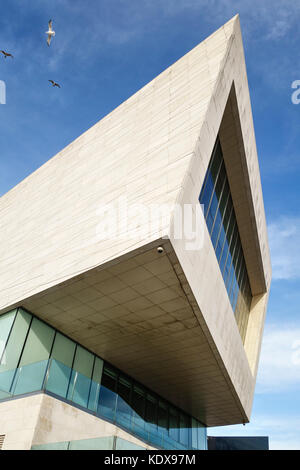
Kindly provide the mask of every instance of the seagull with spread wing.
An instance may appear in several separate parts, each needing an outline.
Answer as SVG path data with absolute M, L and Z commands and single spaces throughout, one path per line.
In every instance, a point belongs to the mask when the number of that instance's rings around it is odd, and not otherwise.
M 0 52 L 3 54 L 5 59 L 8 57 L 14 58 L 13 57 L 13 55 L 4 51 L 5 50 L 1 50 Z
M 51 84 L 52 82 L 52 86 L 55 87 L 61 88 L 61 86 L 57 83 L 52 80 L 48 80 Z
M 48 34 L 47 43 L 49 47 L 51 42 L 52 37 L 56 36 L 55 35 L 55 31 L 52 28 L 52 20 L 50 20 L 48 24 L 48 31 L 46 32 L 47 36 Z

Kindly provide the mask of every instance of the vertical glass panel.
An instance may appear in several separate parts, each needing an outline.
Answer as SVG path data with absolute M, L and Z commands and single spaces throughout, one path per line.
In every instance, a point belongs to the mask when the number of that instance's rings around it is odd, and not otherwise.
M 205 427 L 198 422 L 198 449 L 201 450 L 206 450 L 207 448 L 207 432 Z
M 219 207 L 217 212 L 213 229 L 211 237 L 214 248 L 216 247 L 219 236 L 225 209 L 228 198 L 228 190 L 229 190 L 227 181 L 224 182 L 226 183 L 224 186 L 219 204 Z
M 209 173 L 207 180 L 205 188 L 201 197 L 200 202 L 203 206 L 203 209 L 205 218 L 206 218 L 208 211 L 212 194 L 214 189 L 214 182 L 210 174 Z
M 116 372 L 111 369 L 112 368 L 105 367 L 103 372 L 100 390 L 99 399 L 98 409 L 97 413 L 100 415 L 113 421 L 115 420 L 115 413 L 117 396 L 116 389 L 116 382 L 117 376 Z
M 89 396 L 88 409 L 95 411 L 97 410 L 97 407 L 99 396 L 101 379 L 103 370 L 104 362 L 100 358 L 96 357 L 95 360 L 93 373 L 91 385 L 90 392 Z
M 225 168 L 224 161 L 222 161 L 219 172 L 216 184 L 215 191 L 218 199 L 220 202 L 220 199 L 223 187 L 225 182 L 226 174 Z
M 179 441 L 179 415 L 177 409 L 173 408 L 175 407 L 170 406 L 169 409 L 169 436 L 176 441 Z
M 57 332 L 55 338 L 52 352 L 51 357 L 59 361 L 67 366 L 72 367 L 74 355 L 75 351 L 76 343 L 71 340 L 65 336 Z
M 61 397 L 66 398 L 67 393 L 70 380 L 71 376 L 72 369 L 61 362 L 54 359 L 50 359 L 47 382 L 46 383 L 45 389 Z
M 217 197 L 215 193 L 213 193 L 213 194 L 209 210 L 208 212 L 206 221 L 209 233 L 211 233 L 212 228 L 213 226 L 214 220 L 218 205 L 218 201 Z
M 118 391 L 117 403 L 116 414 L 116 421 L 122 425 L 130 429 L 131 423 L 132 414 L 131 401 L 131 384 L 129 380 L 125 377 L 119 376 L 117 389 Z
M 21 358 L 18 371 L 15 378 L 13 386 L 13 393 L 17 395 L 27 393 L 41 389 L 43 384 L 48 363 L 49 356 L 55 333 L 55 330 L 36 318 L 33 318 Z
M 193 449 L 197 449 L 198 447 L 198 424 L 196 420 L 197 419 L 192 418 L 192 447 Z
M 147 392 L 146 399 L 146 419 L 147 425 L 146 429 L 147 429 L 151 432 L 157 431 L 157 399 L 152 394 L 148 393 Z
M 67 397 L 68 399 L 77 404 L 84 407 L 87 407 L 89 397 L 89 393 L 91 384 L 91 378 L 93 367 L 94 359 L 94 355 L 85 349 L 80 346 L 77 346 L 75 356 L 69 389 Z
M 5 346 L 9 336 L 13 322 L 15 318 L 16 313 L 16 309 L 12 311 L 7 313 L 0 316 L 0 359 L 1 363 L 2 363 L 1 359 L 4 351 Z M 4 357 L 3 362 L 5 362 L 5 358 Z
M 83 375 L 87 377 L 91 378 L 92 371 L 93 367 L 94 355 L 85 349 L 78 345 L 76 350 L 75 357 L 73 365 L 73 369 Z
M 71 371 L 76 345 L 75 343 L 63 335 L 57 332 L 54 341 L 51 357 L 46 386 L 46 390 L 56 394 L 64 398 L 66 398 L 71 375 Z
M 7 392 L 10 392 L 15 373 L 19 363 L 20 358 L 29 327 L 32 317 L 32 316 L 23 310 L 19 309 L 4 352 L 0 366 L 0 390 Z
M 133 423 L 132 429 L 136 432 L 139 430 L 140 435 L 143 439 L 143 436 L 147 437 L 147 434 L 145 432 L 145 393 L 144 389 L 134 384 L 133 388 L 132 397 L 133 419 L 132 417 Z
M 68 393 L 67 398 L 73 402 L 83 407 L 87 407 L 88 404 L 89 394 L 91 383 L 91 379 L 80 373 L 74 370 L 73 369 L 71 376 L 70 384 Z
M 216 181 L 217 176 L 219 172 L 220 167 L 223 162 L 223 160 L 221 152 L 220 145 L 216 145 L 213 154 L 213 156 L 210 168 L 210 172 L 214 181 Z
M 21 366 L 45 360 L 49 358 L 51 348 L 55 334 L 55 330 L 49 326 L 42 322 L 36 318 L 33 318 L 29 333 L 26 341 L 23 353 L 21 358 L 20 365 Z
M 166 402 L 160 400 L 158 406 L 158 429 L 161 434 L 166 435 L 168 434 L 168 407 Z
M 188 447 L 189 441 L 189 431 L 190 425 L 188 416 L 182 413 L 180 413 L 180 442 L 186 447 Z

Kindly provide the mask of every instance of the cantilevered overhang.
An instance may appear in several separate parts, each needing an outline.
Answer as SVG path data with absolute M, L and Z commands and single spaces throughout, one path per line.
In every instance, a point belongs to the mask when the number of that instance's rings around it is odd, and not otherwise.
M 229 376 L 216 354 L 211 335 L 203 326 L 205 322 L 192 293 L 170 242 L 166 240 L 159 240 L 150 245 L 101 267 L 92 270 L 22 301 L 22 306 L 98 355 L 203 422 L 208 426 L 213 426 L 240 423 L 248 419 L 238 395 L 232 386 Z M 249 371 L 244 377 L 246 388 L 251 382 L 251 375 Z M 157 245 L 164 246 L 164 253 L 158 254 Z

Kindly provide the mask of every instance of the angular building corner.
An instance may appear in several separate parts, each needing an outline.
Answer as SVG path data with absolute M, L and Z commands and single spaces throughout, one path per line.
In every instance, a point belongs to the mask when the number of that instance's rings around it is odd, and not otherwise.
M 0 432 L 4 448 L 112 448 L 206 449 L 205 427 L 247 423 L 250 418 L 271 277 L 270 259 L 262 192 L 240 25 L 237 15 L 0 199 L 2 242 L 0 248 Z M 185 229 L 178 237 L 178 212 L 191 207 L 191 215 L 200 217 L 202 231 L 194 232 L 193 244 Z

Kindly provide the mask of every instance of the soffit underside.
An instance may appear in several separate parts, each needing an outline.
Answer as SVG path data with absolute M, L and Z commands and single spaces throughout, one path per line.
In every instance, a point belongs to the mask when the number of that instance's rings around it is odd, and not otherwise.
M 186 281 L 170 243 L 164 239 L 165 252 L 159 255 L 155 246 L 143 252 L 136 253 L 131 257 L 127 256 L 116 264 L 109 264 L 104 268 L 97 268 L 23 301 L 21 305 L 45 321 L 171 402 L 209 426 L 236 424 L 247 420 L 239 401 L 226 380 L 224 371 L 217 361 L 211 344 L 204 333 L 192 306 L 184 285 Z

